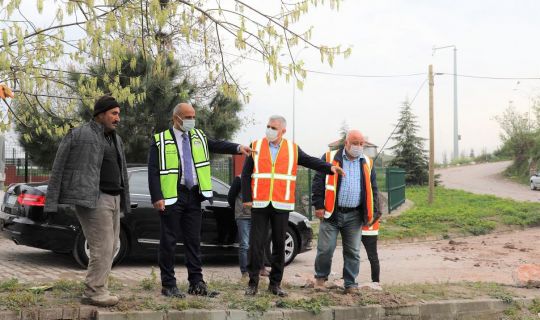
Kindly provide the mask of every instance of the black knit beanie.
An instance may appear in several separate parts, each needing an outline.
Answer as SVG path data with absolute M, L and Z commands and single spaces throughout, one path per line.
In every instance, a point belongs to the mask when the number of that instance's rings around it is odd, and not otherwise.
M 94 117 L 101 113 L 105 112 L 109 110 L 120 106 L 116 100 L 115 99 L 115 98 L 109 95 L 104 95 L 99 98 L 96 102 L 94 107 L 94 111 L 93 115 Z

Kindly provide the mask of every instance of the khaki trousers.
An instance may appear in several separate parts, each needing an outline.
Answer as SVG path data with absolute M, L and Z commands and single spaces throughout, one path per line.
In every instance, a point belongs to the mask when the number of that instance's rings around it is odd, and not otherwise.
M 90 297 L 96 297 L 109 294 L 108 287 L 108 277 L 112 267 L 113 257 L 119 246 L 120 218 L 120 196 L 114 196 L 100 192 L 96 208 L 93 209 L 80 206 L 76 206 L 76 214 L 88 243 L 90 252 L 89 262 L 85 282 L 86 288 L 84 292 L 85 296 Z

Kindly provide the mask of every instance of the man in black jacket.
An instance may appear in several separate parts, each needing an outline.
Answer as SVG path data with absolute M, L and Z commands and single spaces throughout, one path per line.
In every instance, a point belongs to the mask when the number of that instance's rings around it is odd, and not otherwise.
M 259 272 L 263 264 L 264 246 L 268 232 L 268 224 L 271 223 L 272 235 L 272 245 L 271 268 L 268 290 L 273 294 L 283 297 L 288 295 L 280 286 L 283 275 L 285 256 L 285 239 L 289 213 L 293 209 L 279 209 L 283 207 L 294 208 L 294 202 L 285 204 L 285 206 L 280 205 L 276 197 L 281 198 L 283 194 L 275 194 L 278 183 L 277 179 L 283 181 L 280 176 L 293 182 L 297 178 L 278 173 L 272 169 L 272 172 L 260 171 L 263 166 L 268 169 L 270 165 L 274 168 L 289 164 L 295 166 L 300 165 L 326 174 L 343 173 L 341 169 L 317 158 L 307 155 L 295 144 L 283 138 L 286 128 L 286 119 L 281 116 L 272 116 L 268 121 L 265 138 L 257 141 L 257 145 L 264 145 L 260 151 L 256 166 L 253 156 L 248 157 L 245 162 L 242 173 L 242 197 L 245 207 L 252 208 L 250 238 L 250 244 L 248 270 L 250 279 L 245 295 L 254 295 L 258 292 Z M 254 199 L 254 188 L 267 189 L 262 191 L 271 194 L 268 201 L 257 201 L 263 199 Z M 261 177 L 269 176 L 272 178 L 252 178 L 252 175 L 263 173 Z M 292 186 L 289 190 L 289 195 L 294 195 L 295 190 Z M 252 189 L 252 179 L 256 185 Z M 268 206 L 259 205 L 268 202 Z M 287 163 L 277 163 L 283 160 Z M 296 164 L 292 161 L 296 158 Z M 256 147 L 251 145 L 257 152 Z M 293 168 L 292 173 L 297 171 Z M 288 198 L 293 200 L 294 196 Z
M 111 270 L 114 253 L 118 250 L 121 212 L 130 212 L 130 201 L 126 161 L 122 141 L 115 131 L 120 121 L 120 106 L 114 98 L 106 95 L 97 100 L 94 107 L 94 118 L 88 123 L 73 129 L 64 137 L 58 149 L 49 181 L 44 212 L 56 212 L 59 204 L 71 204 L 76 206 L 76 214 L 90 249 L 90 254 L 85 284 L 86 288 L 83 295 L 83 302 L 101 306 L 111 306 L 118 303 L 118 297 L 110 294 L 107 287 L 108 277 Z
M 359 272 L 360 256 L 361 229 L 363 225 L 371 226 L 381 215 L 378 204 L 378 191 L 375 171 L 372 160 L 363 154 L 364 137 L 359 130 L 351 130 L 346 134 L 345 147 L 333 152 L 329 152 L 321 158 L 335 165 L 342 167 L 346 174 L 342 177 L 329 177 L 321 173 L 316 173 L 313 179 L 313 193 L 312 198 L 316 216 L 321 219 L 315 264 L 315 272 L 316 288 L 323 288 L 331 270 L 332 258 L 336 245 L 338 233 L 341 233 L 343 248 L 344 264 L 343 273 L 345 293 L 355 293 L 359 290 L 356 278 Z
M 155 135 L 149 150 L 148 176 L 151 199 L 154 207 L 160 214 L 160 242 L 158 256 L 158 261 L 161 273 L 162 295 L 181 298 L 186 296 L 178 289 L 174 272 L 175 256 L 175 247 L 181 230 L 185 252 L 185 263 L 188 270 L 189 294 L 208 296 L 215 296 L 217 292 L 209 292 L 203 279 L 200 249 L 201 218 L 201 202 L 208 198 L 211 202 L 212 197 L 209 156 L 209 152 L 226 154 L 251 153 L 251 148 L 226 141 L 207 138 L 201 130 L 195 128 L 195 110 L 189 103 L 181 103 L 174 108 L 172 117 L 173 127 Z

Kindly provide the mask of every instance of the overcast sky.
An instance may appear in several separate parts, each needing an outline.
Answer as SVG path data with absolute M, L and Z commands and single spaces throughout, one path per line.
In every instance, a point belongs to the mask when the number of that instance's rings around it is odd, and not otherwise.
M 432 46 L 455 45 L 458 49 L 458 74 L 501 77 L 540 77 L 540 45 L 536 38 L 540 29 L 540 0 L 492 1 L 485 0 L 409 1 L 402 0 L 384 1 L 343 0 L 339 11 L 329 10 L 328 5 L 310 9 L 297 30 L 301 31 L 307 26 L 314 26 L 313 42 L 318 44 L 352 46 L 352 55 L 347 59 L 337 58 L 333 68 L 321 64 L 318 51 L 299 48 L 292 53 L 305 61 L 307 68 L 331 73 L 354 75 L 391 75 L 427 73 L 429 63 L 433 63 L 435 72 L 453 73 L 453 53 L 451 49 L 440 50 L 432 57 Z M 328 143 L 337 139 L 339 130 L 344 122 L 350 127 L 362 130 L 372 143 L 382 146 L 397 123 L 401 101 L 414 97 L 427 75 L 387 78 L 367 78 L 309 73 L 302 91 L 296 89 L 294 129 L 296 142 L 308 153 L 318 156 L 324 152 Z M 510 100 L 519 111 L 529 111 L 531 98 L 540 95 L 540 80 L 493 80 L 458 77 L 459 132 L 462 137 L 460 148 L 468 155 L 472 147 L 478 155 L 484 148 L 490 152 L 500 146 L 499 127 L 494 118 L 506 109 Z M 254 124 L 245 125 L 237 135 L 235 140 L 244 144 L 263 136 L 267 119 L 271 114 L 281 114 L 289 120 L 287 138 L 293 138 L 293 85 L 284 81 L 268 86 L 265 79 L 265 69 L 263 64 L 249 60 L 235 66 L 234 70 L 251 94 L 251 102 L 246 105 L 242 116 L 254 120 Z M 453 77 L 448 75 L 435 77 L 435 138 L 436 160 L 441 162 L 444 151 L 451 157 L 453 144 Z M 420 91 L 412 107 L 420 126 L 419 135 L 428 139 L 428 87 L 427 82 Z M 36 22 L 50 19 L 47 10 L 54 12 L 52 7 L 45 6 L 45 15 L 37 16 L 34 1 L 24 1 L 22 11 L 36 17 Z M 257 1 L 257 8 L 269 9 L 272 2 Z
M 319 63 L 319 54 L 305 49 L 295 53 L 305 60 L 309 69 L 345 74 L 376 75 L 406 74 L 427 72 L 429 63 L 433 63 L 435 72 L 453 73 L 453 49 L 440 50 L 432 57 L 432 46 L 456 45 L 457 49 L 458 74 L 503 77 L 540 77 L 540 43 L 535 39 L 540 29 L 540 21 L 537 16 L 540 11 L 540 1 L 469 1 L 465 0 L 439 1 L 371 1 L 345 0 L 337 13 L 326 7 L 312 10 L 305 21 L 314 26 L 314 42 L 331 45 L 340 44 L 353 47 L 353 54 L 347 59 L 337 59 L 333 69 Z M 324 152 L 326 144 L 338 138 L 338 132 L 343 122 L 364 132 L 372 143 L 382 146 L 398 120 L 400 104 L 406 98 L 412 99 L 426 77 L 425 75 L 396 78 L 362 78 L 322 75 L 309 73 L 303 91 L 296 90 L 295 141 L 307 152 L 318 156 Z M 510 100 L 519 111 L 529 111 L 531 98 L 540 94 L 540 80 L 489 80 L 458 77 L 458 95 L 460 147 L 468 155 L 472 147 L 477 155 L 485 147 L 489 152 L 500 146 L 499 127 L 494 118 L 506 109 Z M 256 124 L 247 126 L 237 135 L 237 141 L 244 143 L 263 135 L 268 115 L 283 114 L 289 121 L 287 137 L 292 138 L 292 119 L 293 91 L 292 84 L 281 83 L 267 86 L 264 76 L 264 68 L 260 63 L 247 61 L 235 69 L 253 96 L 246 106 L 244 115 L 255 119 Z M 441 161 L 445 150 L 450 158 L 453 148 L 453 76 L 435 76 L 435 138 L 436 160 Z M 419 135 L 428 139 L 428 86 L 426 82 L 413 105 L 413 112 L 417 115 L 420 128 Z

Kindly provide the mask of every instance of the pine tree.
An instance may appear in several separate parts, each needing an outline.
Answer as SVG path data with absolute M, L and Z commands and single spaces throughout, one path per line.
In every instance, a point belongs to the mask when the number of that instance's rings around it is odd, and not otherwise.
M 395 153 L 395 157 L 391 162 L 389 166 L 403 168 L 406 172 L 406 183 L 410 185 L 425 185 L 428 181 L 428 159 L 426 150 L 424 148 L 424 139 L 417 136 L 418 126 L 416 122 L 416 117 L 412 112 L 409 101 L 404 101 L 400 113 L 400 118 L 395 132 L 392 139 L 397 142 L 394 146 L 390 148 Z

